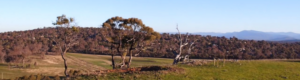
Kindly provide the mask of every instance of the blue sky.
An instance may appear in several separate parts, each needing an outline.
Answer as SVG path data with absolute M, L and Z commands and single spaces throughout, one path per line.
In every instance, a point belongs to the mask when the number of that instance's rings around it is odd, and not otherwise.
M 68 17 L 74 17 L 78 25 L 84 27 L 99 27 L 106 20 L 115 16 L 120 16 L 126 18 L 134 17 L 142 19 L 145 25 L 152 27 L 155 30 L 159 32 L 176 32 L 176 22 L 179 26 L 179 29 L 183 32 L 231 32 L 245 30 L 255 30 L 269 32 L 291 32 L 300 33 L 300 0 L 0 0 L 0 32 L 26 30 L 52 26 L 51 22 L 55 21 L 57 16 L 64 14 Z

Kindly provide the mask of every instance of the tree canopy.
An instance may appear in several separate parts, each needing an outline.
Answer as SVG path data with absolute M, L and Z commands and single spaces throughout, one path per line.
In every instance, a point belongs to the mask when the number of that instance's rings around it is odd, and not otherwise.
M 131 18 L 125 19 L 121 17 L 116 16 L 109 19 L 105 22 L 104 22 L 102 27 L 108 31 L 107 33 L 110 33 L 107 39 L 110 43 L 118 45 L 117 46 L 117 48 L 116 48 L 118 52 L 122 57 L 122 62 L 121 67 L 125 65 L 125 57 L 129 52 L 130 56 L 128 67 L 130 65 L 132 57 L 132 50 L 138 48 L 136 47 L 140 44 L 139 43 L 149 42 L 148 43 L 156 39 L 158 39 L 160 38 L 160 34 L 159 33 L 154 31 L 151 27 L 147 26 L 144 25 L 146 24 L 143 24 L 142 20 L 141 20 L 137 18 Z

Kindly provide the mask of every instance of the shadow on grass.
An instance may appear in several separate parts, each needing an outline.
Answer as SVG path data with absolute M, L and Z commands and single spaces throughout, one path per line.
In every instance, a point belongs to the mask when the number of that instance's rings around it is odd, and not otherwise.
M 8 66 L 8 64 L 6 64 L 0 63 L 0 66 Z

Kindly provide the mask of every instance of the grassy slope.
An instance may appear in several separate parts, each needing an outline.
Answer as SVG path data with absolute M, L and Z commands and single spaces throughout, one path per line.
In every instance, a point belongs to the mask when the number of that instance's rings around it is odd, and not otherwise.
M 291 80 L 298 80 L 300 77 L 300 62 L 283 61 L 265 60 L 259 60 L 255 61 L 240 61 L 240 63 L 232 62 L 227 62 L 225 66 L 215 67 L 211 62 L 207 65 L 203 66 L 194 66 L 180 65 L 177 67 L 183 67 L 186 71 L 182 74 L 174 73 L 159 75 L 159 79 L 169 80 L 225 80 L 266 80 L 273 80 L 271 79 L 280 80 L 286 79 Z M 110 56 L 102 55 L 96 55 L 82 54 L 70 53 L 67 54 L 68 58 L 68 63 L 72 69 L 88 69 L 92 70 L 99 69 L 111 69 L 110 64 Z M 4 72 L 4 78 L 13 78 L 17 76 L 22 76 L 26 74 L 36 74 L 40 69 L 43 70 L 43 68 L 50 70 L 46 71 L 42 71 L 38 73 L 41 73 L 51 75 L 57 75 L 52 72 L 59 72 L 60 76 L 63 71 L 63 65 L 60 56 L 56 56 L 54 60 L 52 56 L 48 59 L 51 60 L 55 63 L 51 64 L 46 62 L 42 60 L 36 60 L 41 63 L 38 68 L 26 69 L 16 69 L 8 70 L 6 64 L 0 64 L 0 72 Z M 146 58 L 134 57 L 133 60 L 132 66 L 137 67 L 135 66 L 158 65 L 169 65 L 172 63 L 172 59 L 154 58 Z M 125 75 L 111 74 L 103 79 L 133 79 L 132 77 L 138 75 L 138 79 L 146 80 L 153 79 L 158 79 L 155 75 L 155 73 L 151 74 L 133 74 Z M 117 62 L 119 62 L 120 56 L 116 56 Z M 38 70 L 35 72 L 28 72 L 28 70 Z M 43 66 L 42 63 L 46 63 Z
M 96 65 L 101 66 L 107 69 L 112 69 L 111 64 L 111 56 L 107 55 L 97 55 L 83 54 L 71 53 L 66 55 L 71 56 L 84 60 L 85 61 Z M 131 66 L 132 64 L 132 67 L 144 66 L 157 65 L 169 65 L 171 64 L 173 60 L 171 59 L 161 58 L 157 58 L 141 57 L 134 57 Z M 115 56 L 114 59 L 115 57 L 115 62 L 118 63 L 121 61 L 120 58 L 120 56 Z
M 188 72 L 184 75 L 172 76 L 174 75 L 166 75 L 165 78 L 170 79 L 193 79 L 204 80 L 202 79 L 209 80 L 225 80 L 223 79 L 230 80 L 246 80 L 250 79 L 259 80 L 271 80 L 273 79 L 278 80 L 283 79 L 296 80 L 300 78 L 300 62 L 294 62 L 274 61 L 249 61 L 251 62 L 245 61 L 241 61 L 241 65 L 237 63 L 228 63 L 223 67 L 216 67 L 212 64 L 204 66 L 197 66 L 193 67 L 189 66 L 179 66 L 185 68 Z
M 300 76 L 300 62 L 275 61 L 263 61 L 259 60 L 261 61 L 241 61 L 241 66 L 239 63 L 233 62 L 235 63 L 227 62 L 225 66 L 215 67 L 211 62 L 207 65 L 203 66 L 195 66 L 179 65 L 178 67 L 184 68 L 186 70 L 184 73 L 180 74 L 176 73 L 172 73 L 160 75 L 157 76 L 155 71 L 151 73 L 145 74 L 129 74 L 125 75 L 121 74 L 110 74 L 105 77 L 99 78 L 102 79 L 108 80 L 115 79 L 121 79 L 130 80 L 135 79 L 135 76 L 140 76 L 136 79 L 141 80 L 155 80 L 159 79 L 164 80 L 299 80 Z
M 63 65 L 63 61 L 59 55 L 57 56 L 47 55 L 44 60 L 37 59 L 33 59 L 31 63 L 30 62 L 31 66 L 35 60 L 38 64 L 38 66 L 36 67 L 32 67 L 29 69 L 18 69 L 16 68 L 12 69 L 8 69 L 8 68 L 7 64 L 1 64 L 0 62 L 0 80 L 2 77 L 2 73 L 3 71 L 3 76 L 5 79 L 9 78 L 13 78 L 26 75 L 35 74 L 44 74 L 53 76 L 58 75 L 63 75 L 64 66 Z M 84 54 L 72 53 L 68 53 L 66 57 L 67 57 L 67 62 L 69 67 L 69 71 L 71 69 L 75 69 L 79 70 L 88 71 L 100 70 L 107 69 L 111 69 L 110 63 L 111 65 L 110 58 L 112 57 L 105 55 L 96 55 Z M 167 59 L 159 58 L 155 59 L 151 58 L 134 58 L 132 66 L 134 67 L 138 66 L 157 65 L 162 65 L 169 64 L 173 61 L 171 59 Z M 120 56 L 116 56 L 116 62 L 119 62 L 120 60 Z M 26 63 L 24 64 L 28 64 L 30 63 Z
M 35 59 L 33 56 L 32 62 L 28 63 L 24 63 L 33 65 L 34 61 L 35 62 L 39 63 L 37 67 L 31 66 L 31 68 L 23 69 L 16 68 L 8 69 L 8 64 L 0 64 L 0 79 L 2 78 L 1 73 L 3 72 L 4 77 L 5 79 L 9 78 L 13 78 L 26 75 L 35 74 L 43 74 L 52 76 L 59 75 L 63 75 L 64 67 L 62 57 L 58 55 L 59 56 L 48 55 L 44 58 L 46 59 Z M 67 57 L 68 69 L 74 69 L 86 71 L 101 70 L 105 69 L 105 68 L 87 62 L 81 59 L 72 56 L 68 56 L 67 54 Z M 20 65 L 21 65 L 21 63 L 17 64 Z
M 0 64 L 0 80 L 2 77 L 2 72 L 3 74 L 3 78 L 8 78 L 17 77 L 14 75 L 20 75 L 18 76 L 23 75 L 27 74 L 21 71 L 22 70 L 13 69 L 9 70 L 6 64 Z
M 253 61 L 240 61 L 239 63 L 235 62 L 227 62 L 225 66 L 215 67 L 212 63 L 208 63 L 208 65 L 202 66 L 195 66 L 179 65 L 179 67 L 185 68 L 186 72 L 183 74 L 172 74 L 161 75 L 160 77 L 161 79 L 174 80 L 185 80 L 189 79 L 204 80 L 225 80 L 223 79 L 230 80 L 249 80 L 247 79 L 253 80 L 251 79 L 260 80 L 273 80 L 271 79 L 279 80 L 283 79 L 296 80 L 300 78 L 300 62 L 295 61 L 291 61 L 261 60 L 255 60 Z M 156 59 L 152 58 L 134 58 L 133 64 L 134 66 L 149 65 L 166 65 L 171 64 L 172 60 L 173 59 L 164 59 L 160 58 Z M 97 62 L 92 64 L 95 64 L 101 66 L 106 66 L 105 68 L 111 69 L 109 68 L 111 67 L 107 65 L 109 64 L 102 64 L 101 60 L 110 60 L 110 56 L 97 55 L 77 54 L 70 54 L 68 55 L 75 56 L 78 58 L 89 58 L 88 62 Z M 146 75 L 140 75 L 140 79 L 157 79 L 153 74 L 152 76 Z M 121 76 L 123 77 L 133 79 L 132 74 L 130 75 Z M 105 77 L 108 79 L 114 79 L 117 77 Z M 119 56 L 115 56 L 118 58 L 119 60 Z M 218 64 L 222 65 L 222 62 Z M 122 79 L 124 78 L 119 78 Z

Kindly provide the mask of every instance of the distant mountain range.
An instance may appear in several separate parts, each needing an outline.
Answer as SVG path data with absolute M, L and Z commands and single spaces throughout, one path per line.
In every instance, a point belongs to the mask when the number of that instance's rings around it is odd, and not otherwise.
M 190 34 L 204 35 L 219 36 L 219 37 L 224 36 L 227 38 L 233 37 L 234 36 L 239 39 L 252 40 L 258 40 L 275 41 L 281 41 L 296 42 L 300 42 L 300 34 L 291 32 L 266 32 L 251 30 L 243 30 L 245 31 L 235 32 L 222 33 L 208 32 L 200 32 L 192 33 Z M 169 32 L 172 34 L 176 34 L 176 32 Z

